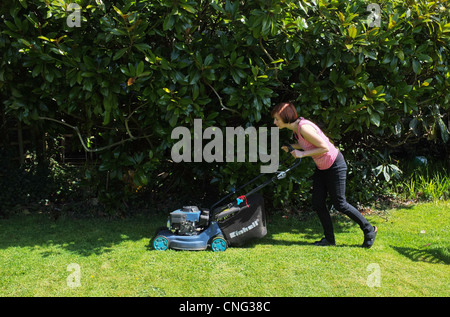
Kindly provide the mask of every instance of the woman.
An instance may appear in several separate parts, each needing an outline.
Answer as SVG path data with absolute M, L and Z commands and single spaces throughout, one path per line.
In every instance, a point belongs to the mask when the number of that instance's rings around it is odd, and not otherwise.
M 326 203 L 328 193 L 335 208 L 349 217 L 359 225 L 364 234 L 364 240 L 362 247 L 370 248 L 373 244 L 377 233 L 377 227 L 372 226 L 361 214 L 358 210 L 347 202 L 345 196 L 345 187 L 347 166 L 343 156 L 339 151 L 329 140 L 317 125 L 310 121 L 297 116 L 296 109 L 292 103 L 279 103 L 272 111 L 272 116 L 274 119 L 274 124 L 280 129 L 287 129 L 292 130 L 299 143 L 291 145 L 295 150 L 290 153 L 297 158 L 312 157 L 316 165 L 316 169 L 313 178 L 313 195 L 312 200 L 313 208 L 317 213 L 324 230 L 324 238 L 314 243 L 314 245 L 321 246 L 335 245 L 335 240 L 332 222 Z M 282 149 L 288 152 L 288 148 L 284 145 Z

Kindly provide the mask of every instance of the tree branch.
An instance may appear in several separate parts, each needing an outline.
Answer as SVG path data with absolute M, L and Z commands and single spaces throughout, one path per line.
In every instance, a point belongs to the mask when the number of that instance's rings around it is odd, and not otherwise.
M 42 120 L 46 120 L 58 123 L 66 126 L 72 129 L 76 132 L 81 143 L 85 151 L 91 153 L 101 152 L 102 151 L 127 142 L 144 138 L 147 138 L 152 135 L 147 135 L 139 137 L 136 137 L 132 136 L 129 130 L 127 125 L 126 124 L 127 132 L 130 136 L 130 138 L 116 142 L 112 144 L 98 148 L 92 149 L 89 148 L 84 141 L 82 136 L 77 126 L 73 126 L 65 122 L 55 119 L 47 117 L 43 117 L 39 116 L 38 119 Z M 131 115 L 127 118 L 127 120 L 129 119 Z
M 223 104 L 221 96 L 220 96 L 211 84 L 210 84 L 205 80 L 203 81 L 211 88 L 218 98 L 219 100 L 219 102 L 222 108 L 222 110 L 227 110 L 238 115 L 240 115 L 240 114 L 237 110 L 233 109 L 227 107 Z

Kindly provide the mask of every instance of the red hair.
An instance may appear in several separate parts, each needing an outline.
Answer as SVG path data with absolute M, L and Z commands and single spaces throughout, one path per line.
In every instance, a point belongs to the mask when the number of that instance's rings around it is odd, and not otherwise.
M 292 102 L 282 102 L 284 103 L 280 103 L 276 106 L 274 108 L 271 113 L 272 117 L 274 117 L 276 113 L 277 114 L 278 114 L 285 124 L 286 123 L 290 123 L 295 122 L 298 118 L 297 112 Z

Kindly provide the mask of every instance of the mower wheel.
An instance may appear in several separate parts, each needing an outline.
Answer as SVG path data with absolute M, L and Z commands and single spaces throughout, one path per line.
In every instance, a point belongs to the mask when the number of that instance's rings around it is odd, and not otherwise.
M 218 236 L 214 238 L 211 243 L 211 247 L 212 251 L 217 252 L 222 252 L 226 250 L 227 248 L 227 243 L 223 236 Z
M 169 242 L 167 238 L 164 236 L 156 236 L 153 241 L 153 248 L 158 251 L 165 251 L 167 250 L 169 246 Z

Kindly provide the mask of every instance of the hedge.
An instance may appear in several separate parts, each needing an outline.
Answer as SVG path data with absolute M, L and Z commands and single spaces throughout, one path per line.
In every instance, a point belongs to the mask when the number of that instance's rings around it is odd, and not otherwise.
M 157 0 L 147 1 L 125 0 L 112 2 L 99 0 L 68 1 L 60 0 L 31 1 L 15 0 L 0 4 L 0 93 L 2 110 L 7 116 L 38 127 L 49 134 L 72 133 L 79 136 L 79 149 L 97 154 L 97 164 L 86 166 L 85 181 L 96 187 L 97 195 L 105 201 L 124 202 L 124 188 L 145 189 L 151 192 L 197 194 L 215 188 L 220 195 L 258 173 L 260 168 L 253 163 L 173 163 L 169 154 L 174 143 L 170 133 L 175 127 L 184 126 L 193 131 L 194 119 L 202 119 L 203 127 L 272 127 L 271 109 L 277 102 L 293 100 L 301 115 L 322 124 L 327 133 L 350 158 L 362 160 L 361 152 L 380 151 L 417 140 L 427 140 L 448 152 L 448 124 L 450 77 L 448 54 L 450 38 L 449 6 L 447 1 L 331 1 L 325 0 L 303 1 Z M 311 164 L 304 162 L 300 171 L 267 192 L 275 205 L 288 201 L 307 199 Z M 286 140 L 292 136 L 282 133 L 280 137 Z M 125 182 L 132 175 L 132 184 Z

